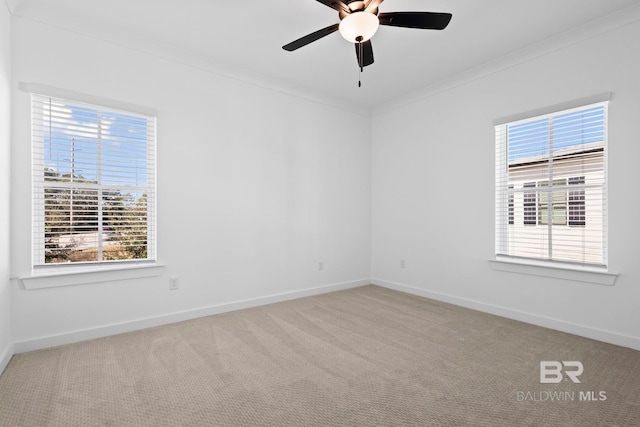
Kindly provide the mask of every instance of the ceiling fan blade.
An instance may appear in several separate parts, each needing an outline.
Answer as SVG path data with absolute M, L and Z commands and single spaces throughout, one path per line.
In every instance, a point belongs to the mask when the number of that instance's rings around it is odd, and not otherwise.
M 371 40 L 368 40 L 362 43 L 362 63 L 360 63 L 360 44 L 356 43 L 355 45 L 356 53 L 357 60 L 360 67 L 365 67 L 369 65 L 373 64 L 374 60 L 373 51 L 372 47 Z
M 309 34 L 294 41 L 288 44 L 283 46 L 283 49 L 289 51 L 293 51 L 306 45 L 310 43 L 320 39 L 338 30 L 339 25 L 337 23 L 322 29 Z
M 383 1 L 384 0 L 369 0 L 369 1 L 365 3 L 365 11 L 373 13 Z
M 449 13 L 423 12 L 392 12 L 390 13 L 380 13 L 378 17 L 381 25 L 383 25 L 410 28 L 425 29 L 442 30 L 447 27 L 453 15 Z
M 338 11 L 347 12 L 345 13 L 350 13 L 351 11 L 348 7 L 343 1 L 339 0 L 316 0 L 319 2 L 325 5 Z

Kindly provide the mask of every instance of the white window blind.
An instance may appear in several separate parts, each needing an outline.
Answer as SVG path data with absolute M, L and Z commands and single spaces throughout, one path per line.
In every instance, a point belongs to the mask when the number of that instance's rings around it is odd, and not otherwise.
M 607 122 L 608 101 L 503 124 L 495 126 L 496 156 L 496 255 L 559 262 L 603 266 L 607 265 L 607 207 L 606 176 Z
M 155 118 L 78 102 L 32 94 L 33 260 L 34 266 L 68 263 L 107 263 L 128 261 L 155 260 L 156 234 L 155 201 L 156 127 Z

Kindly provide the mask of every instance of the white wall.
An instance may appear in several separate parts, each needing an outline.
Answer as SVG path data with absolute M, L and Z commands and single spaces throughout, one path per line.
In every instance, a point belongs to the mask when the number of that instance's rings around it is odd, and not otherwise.
M 217 74 L 205 70 L 19 18 L 13 18 L 13 82 L 35 83 L 158 109 L 158 186 L 159 258 L 166 266 L 161 277 L 25 291 L 18 280 L 13 280 L 13 338 L 16 352 L 118 330 L 114 325 L 181 312 L 203 313 L 216 306 L 257 299 L 280 294 L 300 295 L 309 290 L 367 283 L 370 273 L 370 118 Z M 16 277 L 30 273 L 30 169 L 29 95 L 15 88 L 13 101 L 12 206 L 12 275 Z M 180 278 L 180 290 L 168 291 L 169 277 Z M 318 261 L 324 262 L 325 271 L 318 271 Z M 82 335 L 83 330 L 99 332 Z
M 10 138 L 11 76 L 11 24 L 10 15 L 5 3 L 1 1 L 0 6 L 0 373 L 2 372 L 12 353 L 11 334 L 11 301 L 9 276 L 9 233 L 10 229 L 9 208 L 10 165 L 9 161 L 10 151 Z
M 637 140 L 640 133 L 640 53 L 636 43 L 640 38 L 640 21 L 559 48 L 484 76 L 453 83 L 446 89 L 425 92 L 425 98 L 380 111 L 373 119 L 372 171 L 373 199 L 373 282 L 556 328 L 640 348 L 640 265 L 637 258 L 640 253 L 640 193 L 636 187 L 640 145 Z M 497 271 L 492 270 L 488 261 L 494 258 L 494 120 L 611 91 L 613 95 L 609 112 L 609 270 L 620 274 L 614 287 Z M 406 269 L 399 268 L 401 259 L 406 260 Z
M 635 257 L 640 251 L 639 224 L 636 220 L 640 196 L 631 186 L 639 156 L 640 112 L 640 57 L 633 41 L 640 39 L 640 23 L 597 35 L 483 77 L 434 92 L 416 102 L 396 102 L 370 119 L 344 110 L 180 63 L 15 17 L 12 22 L 10 59 L 8 15 L 2 7 L 1 91 L 9 90 L 9 58 L 13 82 L 11 162 L 11 272 L 14 277 L 30 274 L 30 187 L 29 96 L 17 89 L 18 82 L 36 83 L 155 108 L 159 111 L 159 259 L 167 265 L 161 277 L 24 291 L 17 279 L 7 288 L 8 247 L 0 245 L 0 353 L 14 346 L 19 351 L 105 334 L 217 310 L 273 300 L 268 296 L 294 295 L 366 283 L 372 274 L 376 283 L 630 346 L 640 347 L 640 313 L 635 306 L 640 296 L 640 273 Z M 610 208 L 609 269 L 620 274 L 614 287 L 493 271 L 487 261 L 493 258 L 494 119 L 610 91 L 614 93 L 610 110 L 609 179 Z M 0 162 L 8 153 L 8 97 L 0 105 Z M 0 168 L 0 206 L 7 206 L 7 167 Z M 0 234 L 8 233 L 8 213 L 0 209 Z M 180 277 L 181 290 L 168 291 L 168 277 Z M 324 261 L 325 271 L 317 271 L 317 262 Z

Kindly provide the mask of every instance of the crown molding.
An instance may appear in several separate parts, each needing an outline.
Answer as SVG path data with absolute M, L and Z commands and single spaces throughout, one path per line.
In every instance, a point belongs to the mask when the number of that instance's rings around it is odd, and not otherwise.
M 631 24 L 640 20 L 640 5 L 636 4 L 596 19 L 524 48 L 507 54 L 433 84 L 393 98 L 372 107 L 357 104 L 347 99 L 338 99 L 306 88 L 294 86 L 289 82 L 256 73 L 211 57 L 154 40 L 148 37 L 118 28 L 82 19 L 68 11 L 49 10 L 45 13 L 40 9 L 38 17 L 28 10 L 29 0 L 5 0 L 5 3 L 14 17 L 95 39 L 130 50 L 160 58 L 227 78 L 288 95 L 322 105 L 360 115 L 368 118 L 396 110 L 452 89 L 500 72 L 504 70 L 549 54 L 586 40 Z
M 35 16 L 28 12 L 22 13 L 20 7 L 13 15 L 14 19 L 20 19 L 49 27 L 61 31 L 65 31 L 120 47 L 124 49 L 159 58 L 230 79 L 297 98 L 328 107 L 370 118 L 372 109 L 366 106 L 357 104 L 345 99 L 338 99 L 271 77 L 259 74 L 202 54 L 155 40 L 149 37 L 119 28 L 79 18 L 78 14 L 73 14 L 68 11 L 39 11 L 43 15 Z M 4 0 L 11 1 L 17 4 L 25 0 Z
M 11 14 L 13 14 L 17 6 L 25 0 L 4 0 L 4 2 L 7 8 Z
M 400 109 L 447 91 L 467 84 L 526 62 L 536 59 L 578 43 L 624 27 L 640 21 L 640 5 L 636 4 L 588 22 L 524 48 L 510 53 L 467 70 L 434 84 L 422 88 L 408 94 L 402 95 L 377 106 L 372 109 L 372 117 Z

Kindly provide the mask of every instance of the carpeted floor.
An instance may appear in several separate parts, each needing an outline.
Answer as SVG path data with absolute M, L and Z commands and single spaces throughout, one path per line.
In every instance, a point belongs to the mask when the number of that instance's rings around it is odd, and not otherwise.
M 461 426 L 640 426 L 640 352 L 557 332 L 374 286 L 359 288 L 265 306 L 14 356 L 0 379 L 0 426 Z M 560 383 L 540 383 L 540 361 L 580 361 L 585 368 L 578 384 L 566 378 Z

